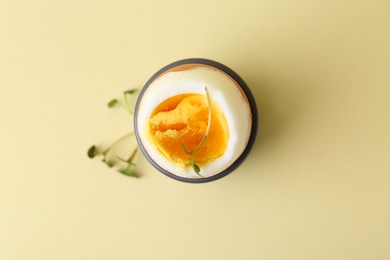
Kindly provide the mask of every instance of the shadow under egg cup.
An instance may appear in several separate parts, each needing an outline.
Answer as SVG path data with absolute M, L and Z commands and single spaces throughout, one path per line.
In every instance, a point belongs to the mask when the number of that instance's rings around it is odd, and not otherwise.
M 169 177 L 179 181 L 191 183 L 201 183 L 213 181 L 221 178 L 232 172 L 245 160 L 254 144 L 257 133 L 258 125 L 258 114 L 255 100 L 249 88 L 242 78 L 232 70 L 224 65 L 215 61 L 201 58 L 191 58 L 189 59 L 185 59 L 174 62 L 162 68 L 153 75 L 146 83 L 142 89 L 137 100 L 134 112 L 134 131 L 140 149 L 149 162 L 159 171 Z M 247 139 L 246 145 L 241 154 L 226 168 L 210 176 L 202 177 L 190 177 L 180 176 L 171 172 L 154 160 L 146 148 L 145 142 L 147 142 L 146 138 L 141 138 L 140 131 L 144 131 L 140 125 L 145 122 L 140 122 L 139 115 L 145 104 L 142 106 L 144 96 L 149 87 L 158 79 L 170 72 L 181 72 L 190 70 L 199 67 L 210 69 L 217 71 L 225 75 L 234 83 L 242 97 L 245 99 L 249 107 L 251 124 Z M 146 104 L 150 106 L 152 104 Z

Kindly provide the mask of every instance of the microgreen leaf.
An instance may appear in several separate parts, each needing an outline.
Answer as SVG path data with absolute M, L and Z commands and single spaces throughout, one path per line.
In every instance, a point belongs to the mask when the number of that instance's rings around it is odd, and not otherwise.
M 88 153 L 88 157 L 92 159 L 93 158 L 98 154 L 97 149 L 95 145 L 91 146 L 88 150 L 87 155 Z
M 131 171 L 127 169 L 121 169 L 123 170 L 118 170 L 118 172 L 126 176 L 138 178 L 138 175 Z
M 113 99 L 109 102 L 108 102 L 107 106 L 110 108 L 111 108 L 115 106 L 120 103 L 117 99 Z
M 202 177 L 203 177 L 200 173 L 200 167 L 196 164 L 194 162 L 193 168 L 196 173 L 197 174 Z
M 200 176 L 202 176 L 198 173 L 200 172 L 200 167 L 194 162 L 194 158 L 190 158 L 190 159 L 189 161 L 191 166 L 197 175 L 198 174 Z
M 123 94 L 133 94 L 137 92 L 139 90 L 137 89 L 131 89 L 123 92 L 125 93 Z

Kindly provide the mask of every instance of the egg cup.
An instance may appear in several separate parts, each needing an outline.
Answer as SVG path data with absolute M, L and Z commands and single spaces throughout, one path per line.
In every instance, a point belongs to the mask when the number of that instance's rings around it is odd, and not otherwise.
M 256 137 L 258 125 L 258 115 L 255 100 L 249 88 L 239 75 L 224 65 L 215 61 L 201 58 L 193 58 L 176 61 L 157 71 L 146 83 L 140 92 L 134 111 L 134 131 L 140 149 L 149 162 L 158 170 L 167 176 L 176 180 L 191 183 L 201 183 L 213 181 L 221 178 L 232 172 L 245 160 L 253 146 Z M 226 152 L 212 162 L 201 165 L 201 173 L 197 174 L 189 167 L 178 166 L 161 153 L 161 149 L 157 148 L 150 139 L 149 129 L 150 119 L 157 106 L 169 98 L 183 94 L 204 95 L 205 88 L 209 88 L 213 102 L 218 103 L 224 113 L 229 131 Z M 173 144 L 178 147 L 178 143 Z

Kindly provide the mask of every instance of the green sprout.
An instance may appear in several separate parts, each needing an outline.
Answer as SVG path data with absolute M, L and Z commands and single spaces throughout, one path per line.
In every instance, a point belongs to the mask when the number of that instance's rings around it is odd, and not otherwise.
M 195 173 L 201 177 L 203 177 L 200 173 L 200 169 L 199 165 L 195 162 L 196 159 L 202 151 L 206 142 L 209 132 L 211 124 L 212 116 L 212 107 L 210 94 L 206 85 L 205 89 L 208 105 L 208 119 L 206 131 L 203 137 L 197 146 L 190 151 L 186 149 L 184 144 L 181 144 L 182 147 L 184 151 L 187 155 L 194 155 L 189 159 L 189 163 Z
M 89 148 L 87 153 L 88 157 L 92 159 L 98 156 L 102 156 L 102 162 L 106 163 L 108 165 L 107 166 L 111 167 L 115 166 L 113 162 L 109 160 L 109 154 L 114 147 L 118 145 L 122 142 L 127 138 L 132 136 L 135 133 L 131 132 L 129 133 L 128 133 L 123 136 L 115 141 L 105 149 L 104 150 L 100 150 L 94 145 L 93 145 Z
M 129 89 L 131 90 L 124 91 L 123 94 L 124 103 L 119 101 L 118 99 L 113 99 L 108 102 L 107 105 L 110 108 L 112 108 L 116 106 L 120 106 L 121 107 L 131 115 L 134 113 L 130 105 L 129 99 L 128 99 L 130 94 L 131 95 L 137 92 L 139 90 L 137 89 Z
M 92 145 L 87 152 L 88 157 L 92 159 L 96 157 L 102 157 L 102 162 L 106 164 L 107 166 L 111 168 L 115 166 L 115 160 L 112 160 L 111 151 L 117 146 L 126 140 L 134 135 L 134 132 L 129 132 L 113 142 L 113 143 L 104 149 L 98 149 L 96 145 Z M 133 111 L 131 108 L 128 96 L 133 94 L 137 92 L 137 89 L 129 89 L 131 90 L 124 91 L 123 94 L 124 103 L 119 101 L 118 99 L 113 99 L 106 105 L 110 108 L 114 107 L 118 105 L 124 109 L 131 115 L 133 115 Z M 136 154 L 138 150 L 137 146 L 127 160 L 125 160 L 118 156 L 115 156 L 118 160 L 126 164 L 126 167 L 117 171 L 127 176 L 134 177 L 138 177 L 133 170 L 133 166 L 135 166 L 134 161 Z

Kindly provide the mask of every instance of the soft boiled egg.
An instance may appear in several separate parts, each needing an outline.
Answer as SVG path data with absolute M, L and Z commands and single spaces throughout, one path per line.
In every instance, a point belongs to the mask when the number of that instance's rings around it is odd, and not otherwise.
M 230 168 L 236 168 L 240 158 L 244 159 L 253 143 L 257 124 L 257 116 L 255 104 L 249 90 L 245 85 L 244 89 L 233 77 L 223 70 L 224 66 L 208 60 L 198 59 L 191 59 L 172 64 L 161 70 L 152 77 L 141 92 L 137 102 L 134 121 L 137 140 L 144 154 L 151 163 L 162 172 L 173 178 L 185 181 L 202 181 L 202 179 L 216 179 L 219 174 L 227 174 Z M 198 174 L 194 169 L 194 164 L 200 168 Z M 256 121 L 253 121 L 255 115 Z

